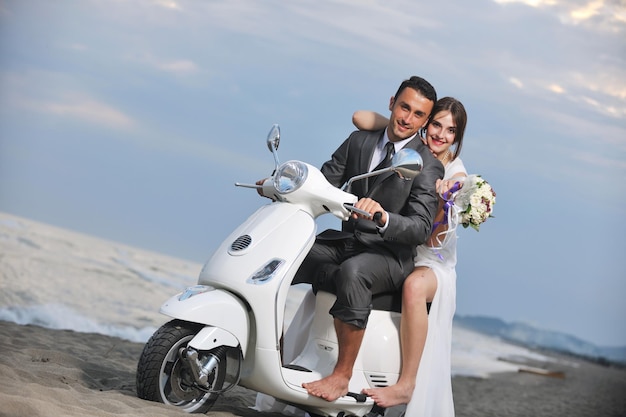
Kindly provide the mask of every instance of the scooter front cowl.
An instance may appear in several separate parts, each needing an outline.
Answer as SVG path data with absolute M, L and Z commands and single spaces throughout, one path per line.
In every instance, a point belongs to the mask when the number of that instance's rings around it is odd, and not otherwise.
M 163 304 L 160 309 L 161 313 L 174 318 L 190 322 L 204 324 L 225 330 L 234 336 L 241 346 L 242 355 L 245 355 L 249 338 L 248 331 L 250 322 L 245 304 L 231 293 L 206 285 L 197 285 L 188 288 L 183 292 L 172 297 Z
M 241 296 L 249 308 L 249 317 L 256 322 L 250 328 L 265 330 L 251 334 L 256 348 L 277 350 L 284 319 L 285 305 L 292 279 L 314 242 L 316 229 L 315 220 L 305 211 L 294 205 L 283 203 L 273 203 L 262 207 L 225 239 L 204 266 L 200 273 L 198 283 L 211 286 Z

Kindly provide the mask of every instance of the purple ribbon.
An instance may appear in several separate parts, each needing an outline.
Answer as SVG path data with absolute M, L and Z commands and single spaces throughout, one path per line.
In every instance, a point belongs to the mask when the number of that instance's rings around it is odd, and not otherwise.
M 461 182 L 457 181 L 449 190 L 442 195 L 442 197 L 445 202 L 443 207 L 444 215 L 443 220 L 434 224 L 431 233 L 434 233 L 437 227 L 443 224 L 447 224 L 448 220 L 448 215 L 450 210 L 454 204 L 453 197 L 454 193 L 460 190 L 461 186 Z
M 443 224 L 448 224 L 448 216 L 451 209 L 454 204 L 453 197 L 454 193 L 460 190 L 461 186 L 461 182 L 457 181 L 449 190 L 442 195 L 442 197 L 445 202 L 443 208 L 444 213 L 444 217 L 442 221 L 436 222 L 433 226 L 431 234 L 434 233 L 437 227 Z M 436 253 L 439 259 L 443 262 L 444 258 L 437 249 Z

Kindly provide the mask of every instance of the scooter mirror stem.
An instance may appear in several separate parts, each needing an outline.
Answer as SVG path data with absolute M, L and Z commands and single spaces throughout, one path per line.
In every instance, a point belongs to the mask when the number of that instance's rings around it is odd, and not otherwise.
M 267 144 L 268 148 L 273 155 L 275 162 L 275 169 L 280 165 L 277 153 L 280 141 L 280 128 L 278 124 L 274 124 L 270 130 L 267 137 Z
M 391 166 L 389 167 L 388 167 L 373 171 L 359 175 L 353 177 L 349 179 L 345 186 L 344 185 L 343 191 L 350 192 L 351 186 L 353 182 L 363 179 L 379 175 L 383 173 L 391 171 L 395 169 Z

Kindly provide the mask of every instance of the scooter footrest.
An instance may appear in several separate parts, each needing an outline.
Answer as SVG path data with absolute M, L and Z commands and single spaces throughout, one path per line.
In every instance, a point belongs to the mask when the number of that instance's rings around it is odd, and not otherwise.
M 362 403 L 366 401 L 367 399 L 367 395 L 365 394 L 360 393 L 348 392 L 346 395 L 354 398 L 358 403 Z
M 288 364 L 283 366 L 283 368 L 285 368 L 298 371 L 307 372 L 312 372 L 312 371 L 304 367 L 294 364 Z

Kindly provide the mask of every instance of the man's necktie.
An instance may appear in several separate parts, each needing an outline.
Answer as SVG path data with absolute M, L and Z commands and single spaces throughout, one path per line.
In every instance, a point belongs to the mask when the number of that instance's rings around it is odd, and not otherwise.
M 395 152 L 395 148 L 393 142 L 388 142 L 385 146 L 386 155 L 382 160 L 372 171 L 376 171 L 388 167 Z M 372 177 L 368 178 L 368 184 L 371 186 L 376 180 L 377 176 Z
M 386 155 L 383 159 L 373 170 L 374 171 L 387 167 L 390 163 L 393 156 L 395 152 L 394 144 L 392 142 L 388 142 L 385 146 Z

